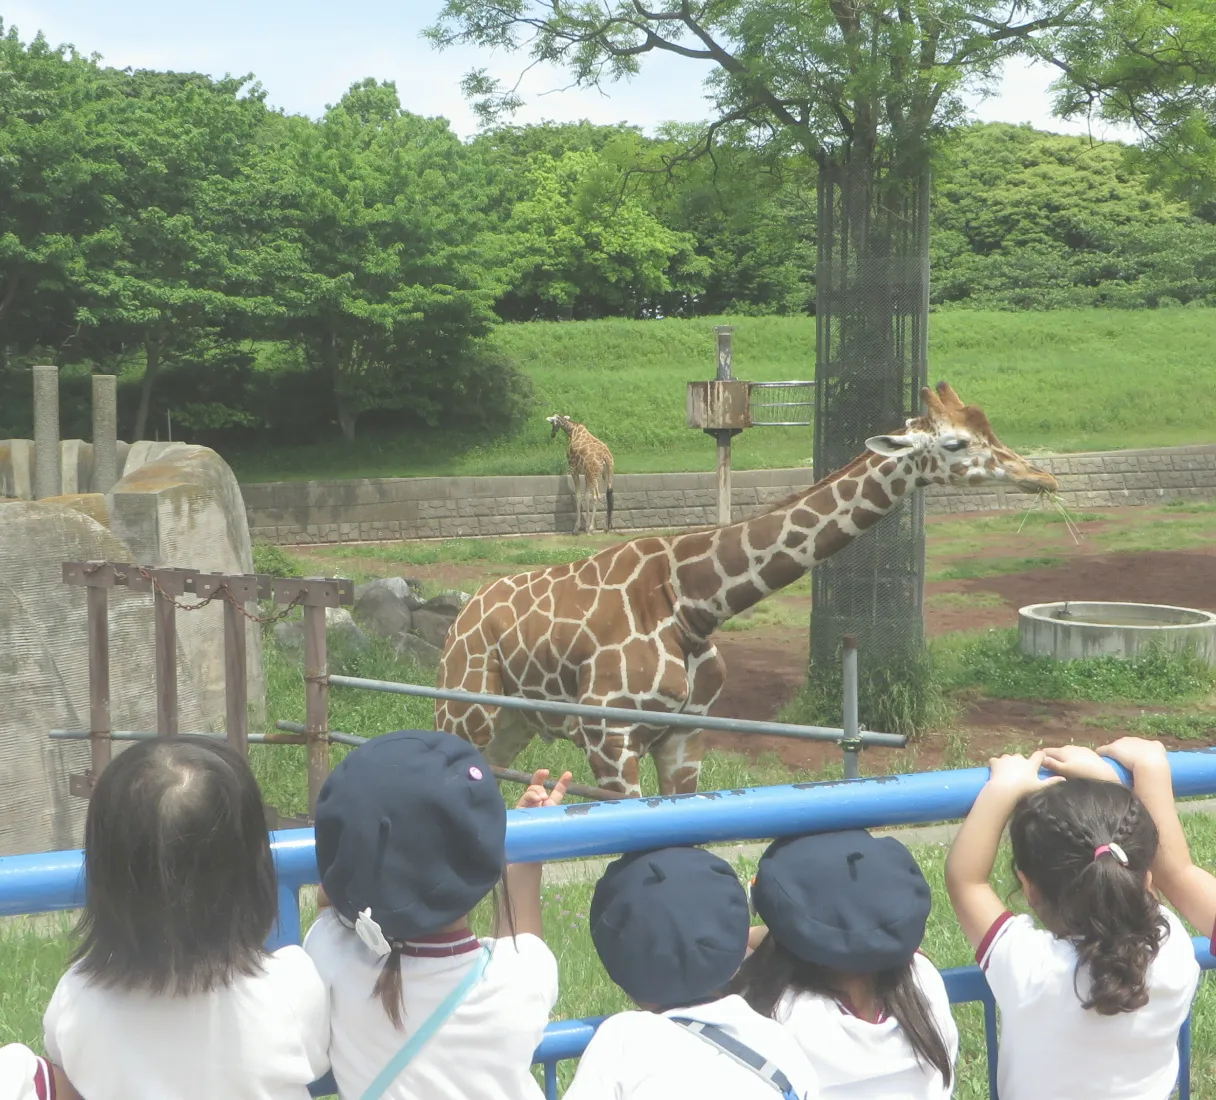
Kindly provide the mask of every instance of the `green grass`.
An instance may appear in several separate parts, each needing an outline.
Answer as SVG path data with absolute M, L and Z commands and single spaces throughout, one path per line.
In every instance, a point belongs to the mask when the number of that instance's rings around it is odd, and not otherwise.
M 1031 570 L 1054 568 L 1066 564 L 1068 559 L 1052 556 L 1034 556 L 1030 557 L 1004 557 L 984 558 L 952 562 L 926 571 L 926 581 L 965 580 L 1024 572 Z
M 1125 730 L 1156 737 L 1171 737 L 1183 740 L 1199 740 L 1210 742 L 1216 734 L 1216 711 L 1186 713 L 1165 713 L 1140 715 L 1129 718 L 1118 716 L 1103 716 L 1086 719 L 1086 724 L 1097 728 Z
M 931 593 L 926 596 L 926 604 L 931 607 L 944 610 L 951 609 L 974 609 L 1005 607 L 1005 600 L 997 594 L 988 592 L 948 592 Z
M 543 895 L 545 937 L 558 959 L 561 989 L 555 1015 L 559 1019 L 607 1014 L 632 1008 L 624 994 L 611 983 L 598 960 L 587 927 L 593 882 L 574 882 L 547 886 Z M 0 1043 L 19 1041 L 41 1050 L 42 1041 L 41 1016 L 52 991 L 66 964 L 71 941 L 64 929 L 53 935 L 22 925 L 0 927 Z M 912 848 L 933 891 L 934 903 L 922 948 L 939 968 L 972 965 L 973 956 L 950 910 L 944 887 L 945 846 L 918 845 Z M 1198 1100 L 1216 1100 L 1216 993 L 1210 977 L 1202 980 L 1193 1013 L 1192 1095 Z M 957 1005 L 954 1010 L 960 1029 L 960 1048 L 955 1095 L 960 1100 L 982 1100 L 988 1096 L 982 1013 L 978 1005 Z M 1216 820 L 1201 814 L 1185 814 L 1183 822 L 1195 860 L 1206 867 L 1216 865 Z M 999 893 L 1017 901 L 1007 851 L 1003 849 L 993 882 Z M 484 904 L 473 914 L 473 926 L 482 934 L 490 928 L 488 909 Z M 564 1088 L 574 1073 L 574 1061 L 559 1066 L 559 1080 Z M 754 871 L 754 862 L 740 859 L 735 866 L 745 881 Z M 305 929 L 315 917 L 310 906 L 301 913 Z
M 561 473 L 565 451 L 542 418 L 556 411 L 584 422 L 613 449 L 619 473 L 713 469 L 713 442 L 685 425 L 686 382 L 712 377 L 715 361 L 714 324 L 734 324 L 734 374 L 750 381 L 814 378 L 814 319 L 809 317 L 707 317 L 690 320 L 538 322 L 500 326 L 493 339 L 531 376 L 536 395 L 532 418 L 507 438 L 489 441 L 453 429 L 369 437 L 351 444 L 332 438 L 294 447 L 234 446 L 224 450 L 242 482 L 347 477 Z M 985 408 L 1002 441 L 1026 453 L 1112 449 L 1208 442 L 1216 415 L 1216 388 L 1193 385 L 1210 370 L 1206 350 L 1216 339 L 1216 309 L 1180 311 L 1064 311 L 1041 313 L 958 311 L 935 314 L 930 324 L 931 375 L 948 380 L 965 399 Z M 754 428 L 734 439 L 732 461 L 737 470 L 809 465 L 813 439 L 809 428 Z
M 951 692 L 970 691 L 991 698 L 1076 700 L 1142 703 L 1187 702 L 1205 698 L 1216 685 L 1216 671 L 1191 654 L 1144 650 L 1133 661 L 1110 657 L 1064 662 L 1045 657 L 1031 658 L 1020 653 L 1017 630 L 993 630 L 977 635 L 947 635 L 935 640 L 933 647 L 943 687 Z

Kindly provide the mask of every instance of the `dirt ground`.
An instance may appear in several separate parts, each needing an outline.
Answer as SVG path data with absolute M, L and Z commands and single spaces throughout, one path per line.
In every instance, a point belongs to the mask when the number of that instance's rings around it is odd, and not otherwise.
M 1216 512 L 1199 510 L 1125 507 L 1080 515 L 1070 527 L 1060 522 L 1025 523 L 1007 513 L 933 517 L 927 523 L 927 569 L 925 628 L 931 637 L 953 632 L 1016 627 L 1019 606 L 1059 600 L 1119 600 L 1179 605 L 1216 611 Z M 808 654 L 809 584 L 801 583 L 764 601 L 770 610 L 744 629 L 720 631 L 714 638 L 728 669 L 727 684 L 713 711 L 715 715 L 757 720 L 774 718 L 804 684 Z M 973 761 L 1016 746 L 1067 741 L 1098 744 L 1117 736 L 1119 731 L 1083 725 L 1085 718 L 1140 714 L 1140 708 L 1067 702 L 981 699 L 971 703 L 960 716 L 958 730 L 926 736 L 915 746 L 915 769 L 958 765 L 960 750 Z M 482 561 L 391 566 L 377 562 L 377 573 L 401 572 L 431 585 L 475 590 L 494 577 L 525 571 L 528 565 Z M 802 743 L 786 739 L 711 734 L 710 745 L 754 756 L 775 752 L 789 766 L 814 770 L 840 757 L 836 746 Z M 372 563 L 345 559 L 341 548 L 317 548 L 303 552 L 326 563 L 326 571 L 366 568 Z M 871 769 L 890 770 L 876 758 L 894 750 L 874 750 Z

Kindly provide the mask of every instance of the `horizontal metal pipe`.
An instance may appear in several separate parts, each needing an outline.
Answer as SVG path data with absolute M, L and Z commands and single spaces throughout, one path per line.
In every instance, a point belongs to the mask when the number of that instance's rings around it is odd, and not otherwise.
M 258 734 L 250 733 L 247 739 L 249 743 L 284 744 L 305 744 L 303 737 L 288 736 L 280 737 L 273 734 Z M 111 731 L 109 736 L 115 741 L 135 741 L 154 740 L 160 736 L 156 731 Z M 51 730 L 49 736 L 53 739 L 76 740 L 87 740 L 90 735 L 88 731 L 64 730 Z M 361 745 L 367 739 L 348 734 L 331 731 L 327 735 L 332 742 L 353 746 Z M 225 740 L 227 736 L 225 732 L 180 732 L 178 736 L 189 736 Z M 276 728 L 286 730 L 293 735 L 305 730 L 303 724 L 278 722 Z
M 331 686 L 358 688 L 413 696 L 487 705 L 564 716 L 571 716 L 605 720 L 617 723 L 637 723 L 640 719 L 649 725 L 764 735 L 816 741 L 839 742 L 844 735 L 841 729 L 806 725 L 788 724 L 610 707 L 603 707 L 489 694 L 474 693 L 331 674 L 328 679 Z M 860 734 L 861 745 L 868 747 L 905 747 L 908 739 L 904 735 L 865 731 Z
M 572 783 L 567 786 L 567 793 L 579 797 L 597 800 L 618 799 L 626 795 Z M 532 775 L 525 772 L 491 765 L 491 771 L 498 779 L 527 786 L 532 783 Z M 361 744 L 369 739 L 330 731 L 330 740 L 350 739 L 341 743 L 352 743 Z M 276 722 L 276 728 L 294 733 L 303 731 L 305 727 L 301 724 L 281 720 Z M 546 780 L 543 785 L 547 790 L 553 790 L 558 782 L 554 780 Z
M 543 1039 L 533 1055 L 534 1064 L 560 1061 L 580 1057 L 596 1030 L 607 1017 L 601 1016 L 552 1022 L 546 1027 Z M 951 1004 L 965 1003 L 983 1000 L 991 996 L 989 988 L 981 970 L 977 965 L 942 970 L 941 975 Z M 1192 942 L 1198 964 L 1205 970 L 1216 967 L 1216 959 L 1211 954 L 1207 937 L 1193 937 Z
M 653 798 L 508 811 L 507 858 L 514 862 L 530 862 L 643 850 L 660 846 L 778 837 L 816 831 L 934 822 L 964 817 L 989 774 L 987 767 L 963 770 Z M 78 850 L 0 857 L 0 916 L 78 908 L 83 901 L 82 853 Z M 279 878 L 289 889 L 317 881 L 313 830 L 299 829 L 272 833 L 272 844 Z M 1169 753 L 1175 793 L 1179 797 L 1216 793 L 1216 750 Z M 1125 783 L 1131 778 L 1115 764 Z

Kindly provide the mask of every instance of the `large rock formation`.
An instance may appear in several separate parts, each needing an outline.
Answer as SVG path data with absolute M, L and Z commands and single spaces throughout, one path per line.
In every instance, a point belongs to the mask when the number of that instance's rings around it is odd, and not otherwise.
M 0 442 L 0 491 L 11 499 L 0 500 L 0 763 L 4 792 L 0 805 L 0 855 L 80 846 L 86 803 L 68 793 L 68 776 L 89 769 L 88 743 L 49 740 L 49 730 L 89 728 L 86 592 L 61 582 L 63 561 L 104 560 L 234 573 L 252 573 L 252 549 L 241 494 L 231 470 L 213 450 L 182 444 L 141 443 L 120 448 L 120 479 L 106 495 L 88 493 L 90 457 L 77 440 L 62 443 L 64 495 L 35 502 L 11 497 L 29 495 L 25 440 Z M 110 589 L 111 728 L 156 729 L 152 596 Z M 179 727 L 182 731 L 223 730 L 225 719 L 222 612 L 218 601 L 210 608 L 177 616 Z M 260 632 L 251 625 L 246 632 L 250 701 L 258 718 L 265 703 Z

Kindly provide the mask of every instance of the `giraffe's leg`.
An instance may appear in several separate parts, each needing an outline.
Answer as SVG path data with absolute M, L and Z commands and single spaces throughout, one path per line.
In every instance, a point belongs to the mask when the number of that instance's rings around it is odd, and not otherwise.
M 598 492 L 598 482 L 588 477 L 588 505 L 589 511 L 588 534 L 594 534 L 595 528 L 595 519 L 599 497 Z
M 525 749 L 535 736 L 536 731 L 520 711 L 503 709 L 499 711 L 496 735 L 492 741 L 483 751 L 486 761 L 493 766 L 503 768 L 510 768 L 519 754 Z
M 703 752 L 702 731 L 674 731 L 661 738 L 651 749 L 658 775 L 660 795 L 671 795 L 697 792 Z
M 575 737 L 584 747 L 587 759 L 599 787 L 605 790 L 622 793 L 629 797 L 640 797 L 639 766 L 639 757 L 631 730 L 627 732 L 606 732 L 592 724 L 585 726 L 578 724 Z
M 570 476 L 573 484 L 576 512 L 574 526 L 574 532 L 577 536 L 580 530 L 582 520 L 581 511 L 582 500 L 581 496 L 580 477 L 577 472 L 572 472 Z
M 688 733 L 673 730 L 652 747 L 651 753 L 655 760 L 661 795 L 692 793 L 697 790 L 703 754 L 703 733 L 699 730 Z M 688 680 L 688 699 L 684 713 L 707 714 L 721 692 L 725 681 L 725 665 L 714 646 L 710 645 L 684 658 Z

